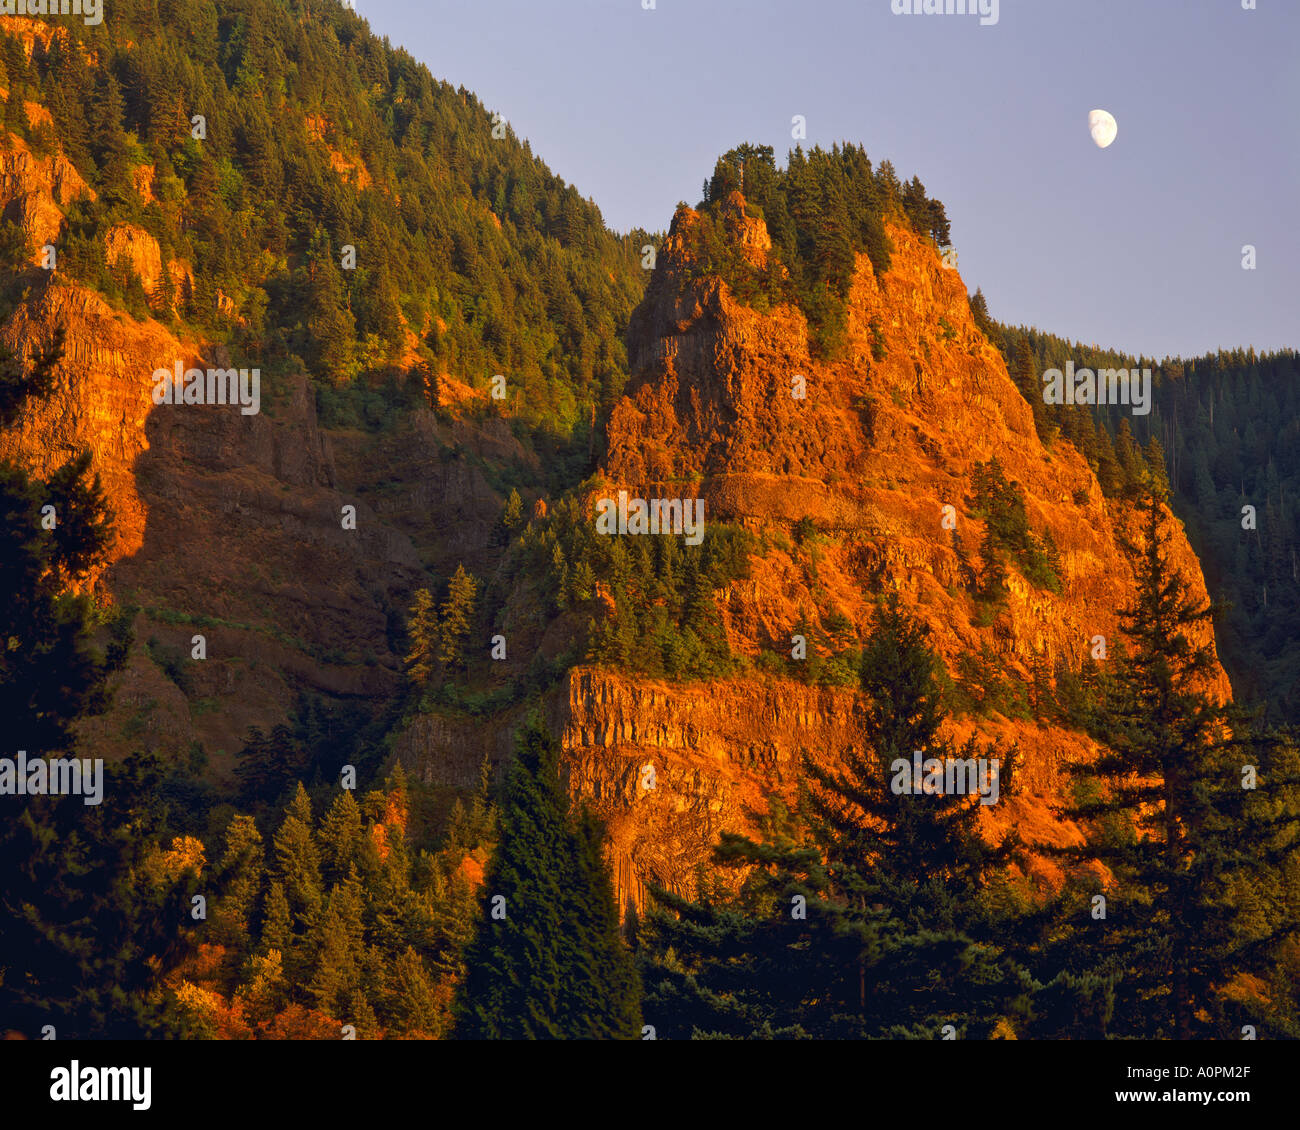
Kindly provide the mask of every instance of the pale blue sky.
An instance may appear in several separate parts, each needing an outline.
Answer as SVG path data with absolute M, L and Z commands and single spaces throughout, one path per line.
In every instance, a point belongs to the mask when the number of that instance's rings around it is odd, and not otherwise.
M 783 161 L 795 113 L 807 117 L 808 145 L 847 139 L 864 144 L 874 161 L 890 157 L 904 179 L 916 174 L 947 207 L 962 275 L 970 289 L 982 287 L 995 317 L 1135 353 L 1192 355 L 1238 344 L 1267 349 L 1300 344 L 1300 0 L 1258 0 L 1258 11 L 1242 11 L 1241 0 L 1002 0 L 994 27 L 969 16 L 895 16 L 889 0 L 660 0 L 647 12 L 639 0 L 357 0 L 358 13 L 448 81 L 474 90 L 491 110 L 499 110 L 551 168 L 598 204 L 611 228 L 665 228 L 679 199 L 694 204 L 718 154 L 744 140 L 772 144 Z M 1103 152 L 1090 142 L 1086 116 L 1095 106 L 1111 111 L 1120 123 L 1117 142 Z M 1258 270 L 1241 270 L 1241 246 L 1258 248 Z

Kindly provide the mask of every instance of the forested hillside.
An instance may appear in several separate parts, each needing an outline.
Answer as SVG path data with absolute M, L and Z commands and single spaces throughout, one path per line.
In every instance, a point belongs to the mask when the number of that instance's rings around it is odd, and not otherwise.
M 554 176 L 491 108 L 444 83 L 335 0 L 120 0 L 103 24 L 0 21 L 0 303 L 0 641 L 0 691 L 17 751 L 105 760 L 103 805 L 33 791 L 0 821 L 0 1032 L 61 1038 L 939 1038 L 1215 1037 L 1300 1035 L 1296 743 L 1232 712 L 1196 558 L 1164 502 L 1170 489 L 1216 590 L 1237 602 L 1218 622 L 1229 665 L 1248 694 L 1296 717 L 1296 435 L 1295 354 L 1164 365 L 1150 418 L 1043 405 L 1043 368 L 1133 361 L 994 320 L 943 255 L 951 233 L 943 204 L 853 143 L 789 152 L 746 142 L 720 157 L 696 207 L 680 204 L 666 233 L 609 232 L 596 205 Z M 149 372 L 184 356 L 261 369 L 265 412 L 151 401 Z M 700 537 L 616 535 L 593 522 L 594 503 L 629 494 L 699 506 Z M 942 801 L 888 784 L 912 752 L 993 770 Z M 1264 786 L 1241 784 L 1245 756 Z
M 486 391 L 494 374 L 509 375 L 503 410 L 586 452 L 595 406 L 608 407 L 624 380 L 623 326 L 644 285 L 643 232 L 617 237 L 605 228 L 598 208 L 553 174 L 516 138 L 507 121 L 468 92 L 435 80 L 424 65 L 370 34 L 358 16 L 339 4 L 298 0 L 119 0 L 110 20 L 91 28 L 70 20 L 54 35 L 44 23 L 10 25 L 0 48 L 7 99 L 4 125 L 40 153 L 60 144 L 97 195 L 74 210 L 58 265 L 140 316 L 152 313 L 187 334 L 229 343 L 240 365 L 261 365 L 265 372 L 307 371 L 324 387 L 337 389 L 360 375 L 427 365 L 426 395 L 437 396 L 436 377 L 446 374 Z M 145 285 L 128 256 L 107 262 L 105 232 L 122 223 L 138 227 L 156 239 L 163 270 Z M 10 269 L 27 257 L 11 229 L 5 241 Z M 48 108 L 53 120 L 29 120 L 22 106 L 30 99 Z M 16 32 L 37 35 L 30 59 Z
M 1046 440 L 1060 434 L 1086 456 L 1108 495 L 1132 493 L 1146 480 L 1170 487 L 1172 503 L 1201 562 L 1213 600 L 1219 651 L 1239 698 L 1259 708 L 1275 723 L 1300 723 L 1300 358 L 1292 351 L 1258 355 L 1254 349 L 1235 349 L 1192 359 L 1134 358 L 1025 327 L 1012 328 L 989 321 L 981 294 L 972 301 L 1032 409 L 1040 433 Z M 1149 415 L 1134 415 L 1125 407 L 1044 406 L 1042 375 L 1048 368 L 1063 368 L 1068 359 L 1078 368 L 1151 368 L 1153 375 L 1153 407 Z

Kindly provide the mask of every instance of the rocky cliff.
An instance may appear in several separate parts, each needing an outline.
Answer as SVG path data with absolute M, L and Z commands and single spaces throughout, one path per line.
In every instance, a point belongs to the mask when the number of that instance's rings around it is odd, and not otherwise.
M 462 559 L 480 569 L 502 501 L 485 479 L 484 465 L 526 459 L 504 420 L 437 419 L 427 407 L 411 411 L 396 430 L 377 434 L 354 427 L 321 427 L 313 388 L 306 377 L 261 375 L 261 411 L 249 416 L 232 406 L 156 405 L 151 397 L 155 369 L 257 366 L 210 343 L 184 340 L 160 321 L 135 319 L 57 269 L 39 269 L 41 247 L 66 235 L 69 202 L 94 195 L 60 151 L 38 159 L 21 140 L 8 134 L 0 142 L 0 209 L 26 236 L 34 265 L 22 280 L 27 293 L 0 329 L 0 343 L 29 358 L 65 331 L 65 347 L 51 397 L 27 404 L 19 420 L 0 435 L 0 455 L 43 477 L 81 450 L 89 449 L 113 511 L 116 538 L 108 559 L 92 578 L 103 600 L 140 608 L 135 620 L 136 646 L 117 680 L 113 709 L 84 725 L 83 745 L 109 757 L 145 747 L 175 760 L 202 746 L 223 775 L 254 725 L 266 729 L 289 718 L 302 692 L 363 710 L 381 704 L 401 686 L 402 610 L 429 567 L 449 574 Z M 117 224 L 103 236 L 107 261 L 125 260 L 152 290 L 162 269 L 157 243 L 143 229 Z M 191 662 L 195 635 L 205 636 L 206 660 Z M 179 283 L 189 268 L 173 260 L 168 269 Z M 345 506 L 356 507 L 355 529 L 343 525 Z
M 700 277 L 689 251 L 694 212 L 680 210 L 628 336 L 634 378 L 611 416 L 600 494 L 623 488 L 633 497 L 703 497 L 707 521 L 740 523 L 766 538 L 748 577 L 717 596 L 733 651 L 752 656 L 765 647 L 788 655 L 795 623 L 847 618 L 859 638 L 870 630 L 874 597 L 892 591 L 925 623 L 950 670 L 972 653 L 992 654 L 1000 676 L 1028 683 L 1035 661 L 1051 670 L 1059 657 L 1075 670 L 1100 635 L 1113 647 L 1118 637 L 1117 611 L 1131 601 L 1135 580 L 1125 544 L 1139 535 L 1132 505 L 1104 497 L 1086 461 L 1065 441 L 1045 448 L 999 353 L 974 325 L 961 277 L 912 231 L 892 225 L 893 261 L 883 277 L 859 254 L 849 298 L 847 355 L 828 364 L 810 356 L 804 316 L 791 305 L 761 313 L 736 301 L 723 280 Z M 802 753 L 833 761 L 857 741 L 858 700 L 851 690 L 812 687 L 763 675 L 708 683 L 660 683 L 609 670 L 584 668 L 571 672 L 551 702 L 552 718 L 563 734 L 573 794 L 590 799 L 609 822 L 620 898 L 641 902 L 646 880 L 684 888 L 722 829 L 751 829 L 773 795 L 792 795 Z M 963 561 L 976 553 L 984 527 L 970 507 L 972 469 L 995 455 L 1023 492 L 1032 529 L 1059 547 L 1060 594 L 1009 573 L 1007 600 L 989 623 L 963 583 Z M 1093 755 L 1095 744 L 1074 731 L 1033 722 L 966 716 L 952 722 L 954 737 L 1019 745 L 1023 763 L 1016 794 L 982 810 L 990 829 L 1015 825 L 1031 843 L 1062 844 L 1079 832 L 1054 820 L 1049 806 L 1062 795 L 1067 764 Z M 469 773 L 450 736 L 427 732 L 402 755 L 430 780 Z M 770 247 L 763 223 L 735 196 L 728 224 L 745 255 L 760 263 Z M 1171 519 L 1173 558 L 1198 598 L 1206 598 L 1200 568 L 1177 522 Z M 793 527 L 810 518 L 819 534 L 816 555 L 793 548 Z M 1222 670 L 1215 668 L 1210 687 L 1219 696 L 1231 693 Z M 1050 882 L 1057 873 L 1041 859 L 1034 869 Z M 944 506 L 953 506 L 956 528 L 944 528 Z M 501 737 L 482 748 L 503 750 Z
M 991 655 L 1005 677 L 1027 681 L 1035 664 L 1076 666 L 1096 635 L 1113 641 L 1134 580 L 1123 542 L 1137 533 L 1131 508 L 1104 497 L 1086 463 L 1065 441 L 1046 448 L 998 353 L 973 324 L 962 280 L 910 229 L 892 225 L 893 265 L 880 276 L 860 254 L 849 293 L 846 353 L 831 362 L 812 357 L 805 317 L 792 305 L 760 311 L 736 300 L 723 279 L 703 276 L 689 249 L 694 212 L 680 211 L 627 336 L 633 378 L 609 418 L 600 476 L 635 497 L 703 497 L 707 521 L 740 524 L 762 536 L 747 576 L 716 595 L 733 653 L 788 652 L 799 621 L 860 642 L 870 630 L 876 597 L 894 591 L 927 625 L 950 670 L 971 654 Z M 138 607 L 137 640 L 110 714 L 86 724 L 82 743 L 110 756 L 145 747 L 178 759 L 200 744 L 222 773 L 252 727 L 284 721 L 302 691 L 365 709 L 399 690 L 404 617 L 412 589 L 461 564 L 490 577 L 502 553 L 492 542 L 504 502 L 493 469 L 540 483 L 542 470 L 501 417 L 413 407 L 388 431 L 324 425 L 306 377 L 263 375 L 262 411 L 152 403 L 152 372 L 175 364 L 254 366 L 206 342 L 184 340 L 164 322 L 135 319 L 83 286 L 33 265 L 27 294 L 0 330 L 5 345 L 30 355 L 64 329 L 68 340 L 55 392 L 0 436 L 0 453 L 44 475 L 80 449 L 90 448 L 116 516 L 118 539 L 96 582 L 106 599 Z M 666 683 L 584 665 L 566 674 L 546 705 L 566 747 L 570 786 L 608 818 L 621 897 L 641 902 L 646 879 L 684 888 L 720 830 L 751 828 L 773 795 L 792 793 L 802 753 L 833 760 L 857 740 L 854 693 L 751 673 L 711 683 Z M 1024 494 L 1031 528 L 1059 548 L 1059 594 L 1009 572 L 1009 597 L 989 621 L 962 581 L 984 530 L 970 503 L 972 469 L 995 455 Z M 1016 822 L 1031 839 L 1057 843 L 1077 833 L 1052 821 L 1047 803 L 1060 792 L 1062 767 L 1092 749 L 1077 733 L 1022 721 L 960 718 L 953 729 L 1022 746 L 1022 792 L 984 813 L 991 824 Z M 483 755 L 504 762 L 519 707 L 490 718 L 423 715 L 395 736 L 397 755 L 426 781 L 472 788 Z M 41 158 L 12 136 L 0 146 L 0 207 L 26 234 L 33 256 L 65 232 L 67 206 L 92 192 L 58 150 Z M 186 277 L 186 264 L 164 262 L 144 229 L 121 225 L 105 233 L 105 260 L 124 261 L 149 282 Z M 513 670 L 562 651 L 573 624 L 562 618 L 511 639 Z M 726 229 L 743 256 L 762 264 L 771 250 L 766 230 L 735 196 Z M 1203 597 L 1199 565 L 1176 528 L 1175 560 Z M 206 661 L 187 660 L 196 634 L 205 636 Z M 506 611 L 527 603 L 527 586 L 507 595 Z M 144 200 L 152 183 L 147 169 L 135 181 Z M 346 506 L 356 507 L 356 529 L 340 521 Z M 1226 696 L 1227 679 L 1216 670 L 1213 689 Z
M 1008 375 L 1004 361 L 974 324 L 961 278 L 908 228 L 888 227 L 895 247 L 890 270 L 878 279 L 867 256 L 859 254 L 848 306 L 849 346 L 846 357 L 826 364 L 811 358 L 803 315 L 788 305 L 764 315 L 735 301 L 721 280 L 691 281 L 683 230 L 695 219 L 681 212 L 628 338 L 634 381 L 611 418 L 605 472 L 633 497 L 671 497 L 698 490 L 710 520 L 739 522 L 760 533 L 787 530 L 806 517 L 827 537 L 814 582 L 788 552 L 770 552 L 724 602 L 732 645 L 751 653 L 761 643 L 786 641 L 800 610 L 824 615 L 839 609 L 860 625 L 873 593 L 897 588 L 928 624 L 947 660 L 991 641 L 1009 669 L 1026 677 L 1034 657 L 1079 659 L 1094 636 L 1117 637 L 1117 612 L 1132 591 L 1133 573 L 1122 545 L 1137 534 L 1131 506 L 1104 498 L 1088 463 L 1066 442 L 1046 449 L 1035 432 L 1030 410 Z M 970 514 L 971 470 L 994 456 L 1024 492 L 1031 528 L 1051 535 L 1060 553 L 1061 594 L 1032 586 L 1012 570 L 1008 605 L 989 629 L 975 627 L 975 603 L 961 591 L 962 561 L 976 555 L 984 524 Z M 1172 551 L 1198 597 L 1206 596 L 1198 562 L 1178 527 Z M 736 199 L 745 245 L 760 255 L 769 245 L 762 220 L 747 217 Z M 955 529 L 944 528 L 944 506 L 954 507 Z M 1214 689 L 1227 696 L 1227 679 L 1218 671 Z

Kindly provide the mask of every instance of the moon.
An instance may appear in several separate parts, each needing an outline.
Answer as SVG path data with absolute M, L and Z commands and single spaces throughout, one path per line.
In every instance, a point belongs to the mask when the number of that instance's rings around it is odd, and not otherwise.
M 1111 145 L 1116 138 L 1118 129 L 1116 120 L 1109 112 L 1099 109 L 1095 109 L 1090 112 L 1088 117 L 1089 129 L 1093 140 L 1098 147 L 1104 149 Z

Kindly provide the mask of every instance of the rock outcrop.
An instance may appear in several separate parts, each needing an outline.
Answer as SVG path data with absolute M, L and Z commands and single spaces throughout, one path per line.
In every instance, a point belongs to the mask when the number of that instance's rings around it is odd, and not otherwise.
M 1029 682 L 1035 664 L 1078 666 L 1096 636 L 1118 639 L 1117 611 L 1132 601 L 1135 576 L 1124 544 L 1140 537 L 1132 505 L 1104 497 L 1087 462 L 1065 441 L 1045 448 L 999 353 L 975 326 L 961 277 L 912 231 L 892 225 L 893 261 L 883 277 L 859 254 L 849 295 L 847 355 L 828 363 L 811 357 L 805 317 L 791 305 L 761 313 L 736 301 L 724 281 L 699 275 L 689 251 L 693 211 L 680 211 L 627 337 L 633 377 L 609 424 L 601 495 L 625 488 L 631 497 L 703 497 L 708 521 L 742 524 L 766 539 L 767 551 L 751 558 L 751 576 L 716 594 L 732 650 L 752 657 L 765 647 L 787 655 L 794 624 L 847 617 L 859 638 L 870 631 L 874 598 L 891 591 L 925 624 L 950 670 L 971 654 L 993 655 L 1002 677 Z M 761 675 L 706 683 L 664 683 L 606 669 L 572 670 L 550 702 L 551 719 L 563 736 L 571 791 L 593 803 L 608 823 L 619 899 L 642 903 L 646 881 L 685 890 L 722 830 L 752 830 L 774 796 L 792 799 L 803 754 L 833 762 L 858 742 L 858 699 L 852 690 L 814 687 Z M 1031 527 L 1059 548 L 1061 593 L 1034 585 L 1010 569 L 1008 601 L 987 624 L 963 583 L 963 561 L 977 552 L 984 526 L 970 507 L 972 470 L 995 455 L 1024 493 Z M 1050 812 L 1067 787 L 1066 766 L 1095 755 L 1096 745 L 1075 731 L 1031 722 L 963 716 L 950 723 L 953 737 L 1020 747 L 1016 794 L 981 810 L 990 831 L 1014 825 L 1031 844 L 1064 844 L 1080 835 Z M 428 780 L 465 780 L 473 760 L 456 755 L 457 739 L 427 728 L 402 746 L 403 760 Z M 733 242 L 755 263 L 764 263 L 771 246 L 762 221 L 747 216 L 737 195 L 726 220 Z M 1177 522 L 1171 518 L 1173 559 L 1197 597 L 1206 598 L 1200 567 Z M 793 548 L 793 525 L 811 518 L 820 536 L 815 555 Z M 504 727 L 474 749 L 505 754 L 509 735 Z M 1039 857 L 1033 870 L 1050 883 L 1060 877 L 1053 862 Z M 1216 665 L 1209 688 L 1220 697 L 1231 694 L 1226 677 Z M 942 524 L 945 505 L 954 507 L 956 529 Z M 642 784 L 647 765 L 654 769 L 652 790 Z

